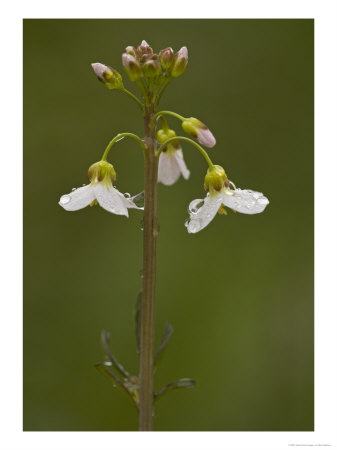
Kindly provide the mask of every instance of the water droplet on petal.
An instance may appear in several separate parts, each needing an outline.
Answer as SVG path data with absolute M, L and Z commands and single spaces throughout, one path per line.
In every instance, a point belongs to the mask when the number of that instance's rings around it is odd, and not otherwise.
M 71 199 L 70 195 L 63 195 L 60 199 L 60 203 L 62 204 L 66 204 L 70 202 L 71 200 Z
M 191 221 L 188 226 L 188 231 L 191 233 L 195 233 L 199 231 L 201 227 L 200 223 L 197 221 Z
M 124 193 L 124 195 L 126 198 L 130 198 L 131 196 L 131 194 L 129 193 Z
M 196 214 L 199 210 L 204 204 L 204 200 L 196 199 L 197 200 L 193 200 L 189 205 L 189 212 L 193 214 Z
M 72 188 L 72 191 L 74 191 L 78 188 Z

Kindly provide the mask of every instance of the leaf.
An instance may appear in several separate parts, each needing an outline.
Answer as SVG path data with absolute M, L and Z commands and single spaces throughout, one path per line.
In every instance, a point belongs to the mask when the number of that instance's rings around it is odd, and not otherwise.
M 181 378 L 166 385 L 161 388 L 158 392 L 154 393 L 154 400 L 155 400 L 159 397 L 163 396 L 166 393 L 174 389 L 183 388 L 190 388 L 195 386 L 196 382 L 195 380 L 188 378 Z
M 142 292 L 141 290 L 138 294 L 136 302 L 135 311 L 135 329 L 136 339 L 137 349 L 138 355 L 140 352 L 140 344 L 141 324 L 141 310 L 142 296 Z
M 155 355 L 154 363 L 156 364 L 159 360 L 159 359 L 167 345 L 169 340 L 173 333 L 173 328 L 171 324 L 167 322 L 165 325 L 160 344 L 158 349 Z
M 96 362 L 95 367 L 98 371 L 99 372 L 107 378 L 114 383 L 115 386 L 119 388 L 119 390 L 125 394 L 130 398 L 131 398 L 133 404 L 138 408 L 138 405 L 132 393 L 118 377 L 103 364 L 101 363 L 97 363 Z
M 123 367 L 121 363 L 120 364 L 114 355 L 113 355 L 109 346 L 110 334 L 107 330 L 102 330 L 101 335 L 101 340 L 103 348 L 107 355 L 109 359 L 115 367 L 123 377 L 129 378 L 130 375 L 127 370 Z

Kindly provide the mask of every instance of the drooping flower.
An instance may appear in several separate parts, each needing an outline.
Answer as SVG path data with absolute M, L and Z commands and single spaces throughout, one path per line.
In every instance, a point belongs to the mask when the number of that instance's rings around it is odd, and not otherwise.
M 235 211 L 247 214 L 255 214 L 263 212 L 270 201 L 261 193 L 250 190 L 245 190 L 237 189 L 228 179 L 222 166 L 214 166 L 209 169 L 205 178 L 205 189 L 209 191 L 204 199 L 197 199 L 192 201 L 189 206 L 189 219 L 185 224 L 189 233 L 197 233 L 208 225 L 213 219 L 217 212 L 227 214 L 223 207 L 224 205 Z
M 217 143 L 213 135 L 206 125 L 197 118 L 192 117 L 185 119 L 182 123 L 182 127 L 186 133 L 197 139 L 201 144 L 209 148 L 213 147 Z
M 190 175 L 190 171 L 188 170 L 183 157 L 183 153 L 179 143 L 179 141 L 170 141 L 161 153 L 159 157 L 158 170 L 158 181 L 166 185 L 172 185 L 178 180 L 181 174 L 185 179 L 188 179 Z M 164 143 L 168 139 L 176 136 L 175 130 L 170 129 L 165 130 L 159 130 L 157 133 L 157 141 L 160 143 Z
M 68 194 L 61 196 L 59 203 L 65 210 L 70 211 L 80 210 L 89 205 L 93 205 L 97 203 L 103 208 L 109 212 L 119 215 L 124 215 L 128 217 L 128 208 L 143 209 L 142 207 L 138 207 L 131 199 L 120 192 L 113 186 L 113 183 L 116 179 L 116 173 L 112 165 L 105 161 L 100 161 L 95 163 L 89 168 L 88 175 L 91 183 L 89 184 L 74 190 Z

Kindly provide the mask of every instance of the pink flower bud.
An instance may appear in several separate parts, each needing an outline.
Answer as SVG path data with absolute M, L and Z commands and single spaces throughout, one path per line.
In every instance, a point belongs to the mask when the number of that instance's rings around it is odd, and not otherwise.
M 177 77 L 181 75 L 186 69 L 188 62 L 188 52 L 187 47 L 184 46 L 175 54 L 173 66 L 171 72 L 172 77 Z
M 122 58 L 122 62 L 125 69 L 131 81 L 135 81 L 142 77 L 143 75 L 142 69 L 139 63 L 136 58 L 129 54 L 125 53 L 123 53 Z
M 203 123 L 198 119 L 192 117 L 187 119 L 182 122 L 182 127 L 186 133 L 197 139 L 201 144 L 207 147 L 211 148 L 216 144 L 216 140 L 211 132 L 204 123 Z

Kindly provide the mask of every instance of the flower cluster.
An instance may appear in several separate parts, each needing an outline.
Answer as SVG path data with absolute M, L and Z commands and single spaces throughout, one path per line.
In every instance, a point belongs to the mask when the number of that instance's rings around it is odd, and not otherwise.
M 162 111 L 157 113 L 151 112 L 151 117 L 153 129 L 157 127 L 158 120 L 162 120 L 162 128 L 156 132 L 156 141 L 160 146 L 155 156 L 159 157 L 158 166 L 158 182 L 168 186 L 177 182 L 181 175 L 186 180 L 190 177 L 190 172 L 185 163 L 180 142 L 184 140 L 193 143 L 203 154 L 209 166 L 204 183 L 204 187 L 207 193 L 206 198 L 193 200 L 189 206 L 189 218 L 185 224 L 189 233 L 195 233 L 203 229 L 212 221 L 216 214 L 227 214 L 225 206 L 232 210 L 246 214 L 254 214 L 261 213 L 269 203 L 268 199 L 261 193 L 249 190 L 237 189 L 229 179 L 221 166 L 213 164 L 205 151 L 197 144 L 189 138 L 178 136 L 174 130 L 169 128 L 165 115 L 169 115 L 179 119 L 183 130 L 205 147 L 212 148 L 216 143 L 214 136 L 205 124 L 195 117 L 185 118 L 176 113 L 168 111 Z M 123 91 L 136 100 L 145 116 L 145 107 L 152 105 L 154 111 L 163 92 L 169 81 L 183 74 L 188 64 L 188 54 L 187 47 L 182 47 L 176 54 L 169 46 L 156 54 L 144 39 L 138 47 L 130 46 L 126 47 L 122 55 L 122 62 L 129 79 L 138 83 L 142 91 L 145 105 L 124 87 L 122 77 L 118 71 L 104 64 L 96 63 L 91 65 L 99 80 L 110 90 L 118 89 Z M 74 190 L 70 193 L 61 197 L 59 204 L 68 211 L 74 211 L 97 203 L 111 213 L 128 216 L 128 208 L 143 209 L 133 201 L 137 196 L 132 198 L 119 192 L 113 185 L 116 179 L 116 173 L 112 165 L 106 162 L 107 153 L 120 135 L 118 135 L 109 145 L 101 160 L 90 167 L 88 172 L 90 184 Z M 131 133 L 121 133 L 137 139 L 144 151 L 147 151 L 144 140 Z M 156 144 L 154 151 L 158 148 Z
M 171 77 L 175 78 L 181 75 L 186 69 L 188 61 L 188 52 L 186 47 L 182 47 L 177 53 L 173 52 L 172 48 L 168 48 L 161 50 L 158 54 L 154 53 L 152 49 L 144 39 L 138 47 L 131 46 L 127 46 L 122 56 L 122 60 L 125 70 L 131 81 L 136 81 L 142 78 L 149 79 Z

